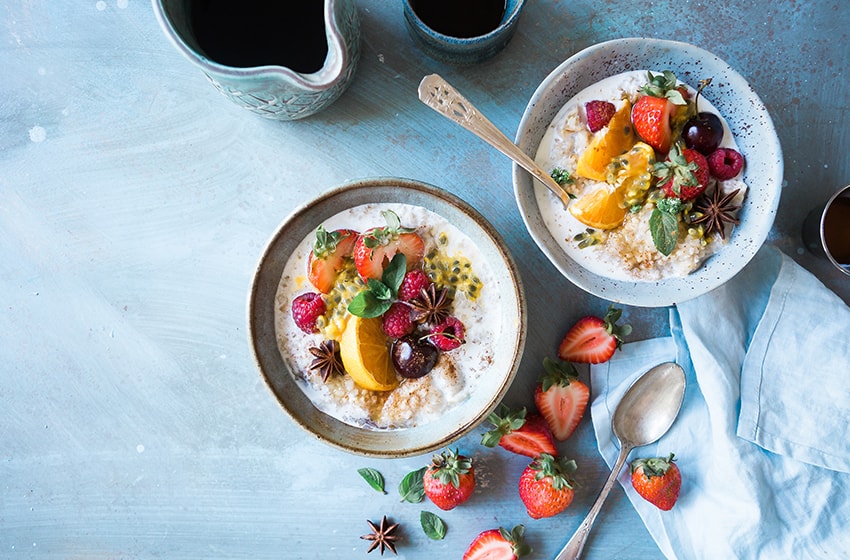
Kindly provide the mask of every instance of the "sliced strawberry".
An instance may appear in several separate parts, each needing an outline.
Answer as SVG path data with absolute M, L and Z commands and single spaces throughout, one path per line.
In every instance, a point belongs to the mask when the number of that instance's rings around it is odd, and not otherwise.
M 586 409 L 590 394 L 588 386 L 579 380 L 574 366 L 568 362 L 558 362 L 545 358 L 543 362 L 545 372 L 536 387 L 534 395 L 535 404 L 550 428 L 554 438 L 559 441 L 564 441 L 572 435 L 581 420 Z
M 488 421 L 496 427 L 483 435 L 481 443 L 487 447 L 494 447 L 498 445 L 511 452 L 535 458 L 543 452 L 557 457 L 558 452 L 550 429 L 545 419 L 538 414 L 528 414 L 525 408 L 512 412 L 506 405 L 502 404 L 496 412 L 491 413 L 488 417 Z
M 359 233 L 349 229 L 341 229 L 329 232 L 319 225 L 311 253 L 308 259 L 308 277 L 311 283 L 316 289 L 325 294 L 331 291 L 336 280 L 337 274 L 344 268 L 345 258 L 351 258 Z
M 531 553 L 531 549 L 524 541 L 524 525 L 517 525 L 510 532 L 503 528 L 487 530 L 479 534 L 470 545 L 462 557 L 463 560 L 515 560 L 520 557 Z
M 617 325 L 616 321 L 620 318 L 622 311 L 611 304 L 604 318 L 601 319 L 595 316 L 588 316 L 581 319 L 567 332 L 559 347 L 558 356 L 563 360 L 578 363 L 601 363 L 610 359 L 616 350 L 621 347 L 624 337 L 631 333 L 631 325 Z
M 695 199 L 703 193 L 708 185 L 710 177 L 709 165 L 705 157 L 697 151 L 689 148 L 682 148 L 677 143 L 671 149 L 665 162 L 656 165 L 653 173 L 658 179 L 659 188 L 670 198 L 678 198 L 685 201 Z
M 425 245 L 423 240 L 413 229 L 401 227 L 398 216 L 393 211 L 386 211 L 382 213 L 387 221 L 387 226 L 373 228 L 365 232 L 358 238 L 353 251 L 355 265 L 359 274 L 364 281 L 370 279 L 380 279 L 384 269 L 396 254 L 403 253 L 406 257 L 406 266 L 408 271 L 413 269 L 421 260 L 425 252 Z
M 631 118 L 635 131 L 641 139 L 659 152 L 664 153 L 668 152 L 672 144 L 673 136 L 671 124 L 671 120 L 676 110 L 676 105 L 668 99 L 646 95 L 638 99 L 632 109 Z

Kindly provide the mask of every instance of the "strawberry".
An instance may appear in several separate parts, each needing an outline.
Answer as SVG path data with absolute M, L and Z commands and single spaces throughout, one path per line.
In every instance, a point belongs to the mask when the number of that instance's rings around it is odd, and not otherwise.
M 319 226 L 311 253 L 308 258 L 308 277 L 313 286 L 322 293 L 329 293 L 333 287 L 338 273 L 344 267 L 345 259 L 351 257 L 355 243 L 359 235 L 356 231 L 348 229 L 342 229 L 329 232 L 325 230 L 323 226 Z
M 298 327 L 304 332 L 309 334 L 319 332 L 316 323 L 317 319 L 326 312 L 326 303 L 319 293 L 309 292 L 297 296 L 293 301 L 291 307 L 291 311 L 293 319 Z
M 408 271 L 412 270 L 424 256 L 425 248 L 424 241 L 413 229 L 401 227 L 399 218 L 393 211 L 381 212 L 387 222 L 386 226 L 373 228 L 365 232 L 357 239 L 353 252 L 356 269 L 363 280 L 367 282 L 369 278 L 380 280 L 385 267 L 396 254 L 402 253 L 407 257 L 406 266 Z
M 588 129 L 593 133 L 598 131 L 607 126 L 613 116 L 616 112 L 616 108 L 612 102 L 600 100 L 593 100 L 585 103 L 585 111 Z
M 577 468 L 575 461 L 562 457 L 556 460 L 553 456 L 543 453 L 524 469 L 519 481 L 519 495 L 527 510 L 529 516 L 535 519 L 554 516 L 563 511 L 570 505 L 574 496 L 574 482 L 570 476 Z
M 444 510 L 450 510 L 468 500 L 474 491 L 475 484 L 474 469 L 471 459 L 458 454 L 457 450 L 447 450 L 433 456 L 432 463 L 424 474 L 423 481 L 425 494 L 438 507 Z
M 533 551 L 524 541 L 524 525 L 517 525 L 510 532 L 503 528 L 484 531 L 475 538 L 463 555 L 462 560 L 515 560 L 522 556 L 529 554 Z
M 690 108 L 688 101 L 684 98 L 679 88 L 675 75 L 669 71 L 665 71 L 661 74 L 653 75 L 652 71 L 648 73 L 648 83 L 641 89 L 644 95 L 637 100 L 632 108 L 631 119 L 635 131 L 641 139 L 659 152 L 664 153 L 669 151 L 675 134 L 674 130 L 687 115 Z
M 541 377 L 535 389 L 534 398 L 538 410 L 545 419 L 550 428 L 554 438 L 558 441 L 564 441 L 570 437 L 578 425 L 586 409 L 590 394 L 588 386 L 578 379 L 575 367 L 568 362 L 557 362 L 545 357 L 543 364 L 545 372 Z
M 668 511 L 674 506 L 678 498 L 682 481 L 680 470 L 674 462 L 674 454 L 672 453 L 667 457 L 658 457 L 643 459 L 635 459 L 630 463 L 631 479 L 632 485 L 638 494 L 661 510 Z
M 572 362 L 597 364 L 609 360 L 617 349 L 621 347 L 624 337 L 631 333 L 631 326 L 627 324 L 622 326 L 615 324 L 623 312 L 611 303 L 605 316 L 601 319 L 595 316 L 587 316 L 579 320 L 567 333 L 559 346 L 558 355 L 561 359 Z
M 494 447 L 498 445 L 509 451 L 534 458 L 544 452 L 554 456 L 559 455 L 550 429 L 545 419 L 538 414 L 528 414 L 525 408 L 512 412 L 506 405 L 502 404 L 497 411 L 490 414 L 487 420 L 496 427 L 483 435 L 481 443 L 487 447 Z
M 682 148 L 677 144 L 672 147 L 666 161 L 655 164 L 653 171 L 658 180 L 659 187 L 667 197 L 680 199 L 685 201 L 695 199 L 705 191 L 710 178 L 709 166 L 705 156 L 693 149 Z

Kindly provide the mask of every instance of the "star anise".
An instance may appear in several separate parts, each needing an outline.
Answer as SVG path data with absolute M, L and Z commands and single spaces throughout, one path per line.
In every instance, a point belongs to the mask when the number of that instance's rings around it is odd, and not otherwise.
M 716 185 L 711 195 L 704 195 L 695 203 L 695 209 L 703 214 L 691 222 L 694 224 L 704 224 L 706 235 L 714 232 L 718 233 L 722 239 L 725 239 L 725 227 L 728 222 L 737 226 L 740 222 L 735 213 L 742 207 L 731 203 L 740 190 L 738 189 L 725 194 Z
M 380 526 L 376 526 L 371 520 L 366 520 L 373 532 L 369 534 L 359 537 L 362 539 L 372 541 L 372 544 L 368 547 L 367 554 L 380 547 L 380 555 L 383 556 L 384 550 L 388 549 L 397 555 L 395 541 L 399 538 L 393 534 L 399 524 L 397 523 L 389 525 L 386 516 L 383 516 L 381 521 Z
M 325 340 L 319 346 L 310 348 L 309 351 L 314 357 L 309 366 L 309 370 L 318 372 L 321 376 L 323 382 L 327 382 L 328 378 L 335 374 L 343 374 L 344 370 L 339 353 L 339 345 L 337 341 L 333 340 Z
M 423 288 L 418 296 L 409 302 L 413 308 L 413 317 L 416 322 L 422 323 L 441 324 L 450 314 L 453 298 L 449 296 L 448 289 L 444 287 L 438 289 L 435 284 L 431 284 L 427 288 Z

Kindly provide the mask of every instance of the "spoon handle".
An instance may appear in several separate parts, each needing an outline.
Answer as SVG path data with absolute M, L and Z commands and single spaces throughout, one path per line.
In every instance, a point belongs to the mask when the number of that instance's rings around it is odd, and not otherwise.
M 511 141 L 490 121 L 485 117 L 462 95 L 439 75 L 431 74 L 423 78 L 418 89 L 419 99 L 433 109 L 484 140 L 522 167 L 541 182 L 567 206 L 568 196 L 563 188 L 546 173 L 525 153 Z
M 616 480 L 620 471 L 625 463 L 627 457 L 633 446 L 622 444 L 621 448 L 615 464 L 604 485 L 600 493 L 589 512 L 572 537 L 556 557 L 555 560 L 576 560 L 580 557 L 595 520 Z

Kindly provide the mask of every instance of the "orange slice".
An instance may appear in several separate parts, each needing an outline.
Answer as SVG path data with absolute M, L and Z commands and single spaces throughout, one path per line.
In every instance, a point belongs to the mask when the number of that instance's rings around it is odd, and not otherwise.
M 353 316 L 348 320 L 340 340 L 340 355 L 344 368 L 357 385 L 365 389 L 375 391 L 388 391 L 393 389 L 397 386 L 398 382 L 388 349 L 386 336 L 382 329 L 380 318 L 364 318 Z
M 631 122 L 631 104 L 627 99 L 624 104 L 612 117 L 606 128 L 596 133 L 585 150 L 580 156 L 577 163 L 576 174 L 582 177 L 598 181 L 606 181 L 608 164 L 616 157 L 628 151 L 637 141 Z
M 584 195 L 572 202 L 569 207 L 569 211 L 577 220 L 590 227 L 604 230 L 616 228 L 621 225 L 628 210 L 624 206 L 623 190 L 619 188 L 611 188 L 607 186 L 602 186 L 590 193 Z

